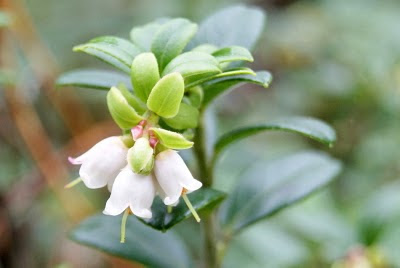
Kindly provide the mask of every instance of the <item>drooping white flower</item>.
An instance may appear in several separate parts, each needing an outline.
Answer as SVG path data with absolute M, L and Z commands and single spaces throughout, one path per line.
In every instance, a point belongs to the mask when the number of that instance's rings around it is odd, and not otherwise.
M 154 180 L 151 175 L 143 175 L 134 173 L 129 166 L 126 166 L 118 175 L 115 180 L 112 188 L 111 195 L 106 204 L 106 206 L 103 212 L 104 214 L 113 216 L 118 215 L 125 211 L 129 207 L 133 214 L 142 218 L 152 218 L 151 206 L 156 193 L 156 188 Z
M 68 157 L 70 162 L 75 165 L 81 165 L 79 172 L 80 177 L 87 187 L 93 189 L 103 187 L 107 185 L 111 188 L 115 178 L 121 170 L 127 163 L 126 159 L 128 148 L 125 146 L 120 137 L 114 136 L 104 139 L 99 142 L 86 152 L 77 158 Z
M 155 159 L 154 172 L 157 180 L 162 190 L 160 195 L 163 200 L 164 204 L 169 205 L 176 204 L 182 194 L 184 189 L 188 193 L 189 193 L 198 189 L 202 186 L 201 182 L 193 178 L 192 174 L 186 165 L 183 160 L 176 151 L 172 150 L 165 150 L 157 155 Z

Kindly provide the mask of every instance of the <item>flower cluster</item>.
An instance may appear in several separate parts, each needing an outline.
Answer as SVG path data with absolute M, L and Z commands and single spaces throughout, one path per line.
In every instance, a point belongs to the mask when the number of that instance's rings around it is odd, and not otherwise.
M 142 121 L 132 129 L 132 136 L 136 139 L 130 149 L 129 142 L 124 142 L 123 137 L 112 136 L 102 140 L 81 156 L 68 159 L 72 164 L 81 165 L 79 172 L 80 178 L 88 188 L 94 189 L 107 186 L 111 193 L 104 210 L 104 214 L 116 216 L 128 209 L 135 215 L 142 218 L 152 218 L 151 206 L 156 195 L 161 197 L 165 205 L 173 206 L 177 204 L 181 195 L 199 189 L 203 184 L 194 178 L 182 159 L 176 151 L 171 149 L 165 149 L 155 155 L 155 150 L 158 140 L 149 129 L 145 121 Z M 145 152 L 145 147 L 149 148 L 149 153 Z

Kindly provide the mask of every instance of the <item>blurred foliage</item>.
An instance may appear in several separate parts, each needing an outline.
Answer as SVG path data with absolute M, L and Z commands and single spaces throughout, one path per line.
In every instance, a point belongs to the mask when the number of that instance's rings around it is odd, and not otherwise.
M 223 98 L 210 108 L 217 116 L 210 113 L 209 119 L 216 124 L 215 132 L 222 133 L 241 125 L 267 120 L 277 115 L 301 114 L 321 118 L 333 125 L 338 134 L 338 142 L 330 152 L 344 163 L 345 170 L 336 182 L 327 189 L 268 221 L 260 223 L 240 234 L 228 250 L 224 267 L 329 267 L 334 263 L 336 268 L 353 259 L 375 263 L 375 267 L 400 267 L 400 186 L 399 182 L 400 160 L 399 140 L 400 124 L 400 2 L 393 0 L 364 0 L 264 1 L 247 1 L 265 8 L 268 13 L 267 28 L 256 49 L 254 69 L 271 69 L 275 79 L 270 89 L 264 91 L 252 86 L 243 87 Z M 104 267 L 108 263 L 119 265 L 112 259 L 108 259 L 65 240 L 65 232 L 70 226 L 55 194 L 44 186 L 39 172 L 18 133 L 4 99 L 5 91 L 0 90 L 0 176 L 0 192 L 3 198 L 19 201 L 8 206 L 9 214 L 14 225 L 13 254 L 35 266 L 55 265 L 66 266 Z M 239 1 L 186 1 L 182 0 L 118 1 L 35 1 L 27 0 L 26 4 L 39 33 L 63 70 L 95 64 L 94 60 L 71 52 L 71 47 L 96 35 L 113 34 L 127 37 L 133 24 L 141 24 L 161 16 L 182 16 L 196 20 L 220 7 Z M 245 172 L 258 173 L 248 168 L 251 163 L 275 158 L 287 152 L 297 151 L 310 145 L 320 148 L 318 144 L 290 134 L 269 133 L 252 140 L 246 140 L 237 144 L 223 154 L 218 164 L 217 185 L 220 190 L 230 191 Z M 49 111 L 53 108 L 40 87 L 23 53 L 19 52 L 19 67 L 14 75 L 22 94 L 33 103 L 50 138 L 57 149 L 63 149 L 72 136 L 69 129 L 60 122 L 60 115 Z M 111 120 L 105 109 L 104 92 L 88 93 L 83 90 L 78 95 L 87 107 L 92 118 L 99 121 Z M 190 222 L 185 222 L 177 232 L 191 246 L 190 250 L 195 253 L 200 251 L 187 235 L 198 229 Z M 82 187 L 77 189 L 100 208 L 103 192 L 95 193 Z M 24 192 L 10 198 L 20 187 L 39 192 L 35 195 Z M 68 88 L 56 93 L 61 97 Z M 27 209 L 20 209 L 23 203 Z

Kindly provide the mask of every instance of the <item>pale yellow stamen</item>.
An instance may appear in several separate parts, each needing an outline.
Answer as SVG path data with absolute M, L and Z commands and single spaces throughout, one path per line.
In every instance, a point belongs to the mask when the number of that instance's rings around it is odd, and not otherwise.
M 173 207 L 171 206 L 167 206 L 167 211 L 169 214 L 173 212 L 172 211 Z
M 120 243 L 125 243 L 126 231 L 126 224 L 129 213 L 130 215 L 130 210 L 131 209 L 127 208 L 124 213 L 122 219 L 121 224 L 121 228 Z
M 200 222 L 201 219 L 200 218 L 196 211 L 193 207 L 190 201 L 185 193 L 183 193 L 182 196 L 183 199 L 189 209 L 196 220 L 198 222 Z
M 64 186 L 65 189 L 68 189 L 73 187 L 83 181 L 82 180 L 79 176 L 77 179 L 76 179 Z

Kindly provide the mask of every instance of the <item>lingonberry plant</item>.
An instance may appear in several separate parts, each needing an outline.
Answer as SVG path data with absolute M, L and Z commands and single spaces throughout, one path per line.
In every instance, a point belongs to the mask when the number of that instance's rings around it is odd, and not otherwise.
M 204 257 L 199 260 L 207 267 L 221 267 L 225 251 L 231 239 L 246 227 L 303 198 L 330 181 L 340 171 L 340 165 L 337 161 L 322 153 L 311 151 L 293 154 L 265 164 L 265 180 L 253 180 L 244 178 L 230 194 L 213 189 L 214 175 L 220 155 L 228 146 L 241 139 L 267 130 L 278 130 L 298 133 L 330 146 L 335 140 L 335 133 L 329 126 L 319 120 L 303 117 L 280 118 L 268 123 L 238 129 L 221 136 L 214 145 L 206 138 L 208 123 L 204 116 L 205 111 L 216 97 L 243 83 L 252 83 L 267 88 L 272 78 L 269 72 L 253 70 L 243 65 L 254 60 L 250 52 L 262 31 L 265 15 L 261 10 L 252 7 L 234 6 L 215 13 L 198 25 L 186 19 L 180 18 L 162 19 L 132 29 L 129 40 L 111 36 L 98 37 L 75 47 L 74 51 L 87 53 L 117 68 L 120 72 L 105 70 L 77 70 L 63 74 L 57 81 L 58 86 L 71 86 L 107 90 L 107 105 L 112 118 L 122 131 L 122 135 L 105 138 L 79 157 L 68 159 L 72 164 L 80 165 L 79 177 L 66 186 L 71 187 L 82 181 L 89 188 L 107 187 L 111 193 L 103 212 L 86 220 L 71 232 L 71 238 L 81 243 L 95 247 L 111 254 L 134 260 L 153 267 L 191 267 L 195 258 L 189 252 L 188 247 L 172 232 L 165 232 L 192 215 L 202 224 L 204 240 L 198 232 L 191 234 L 191 238 L 204 244 Z M 179 154 L 181 150 L 192 149 L 197 163 L 196 180 Z M 224 201 L 218 211 L 216 207 Z

